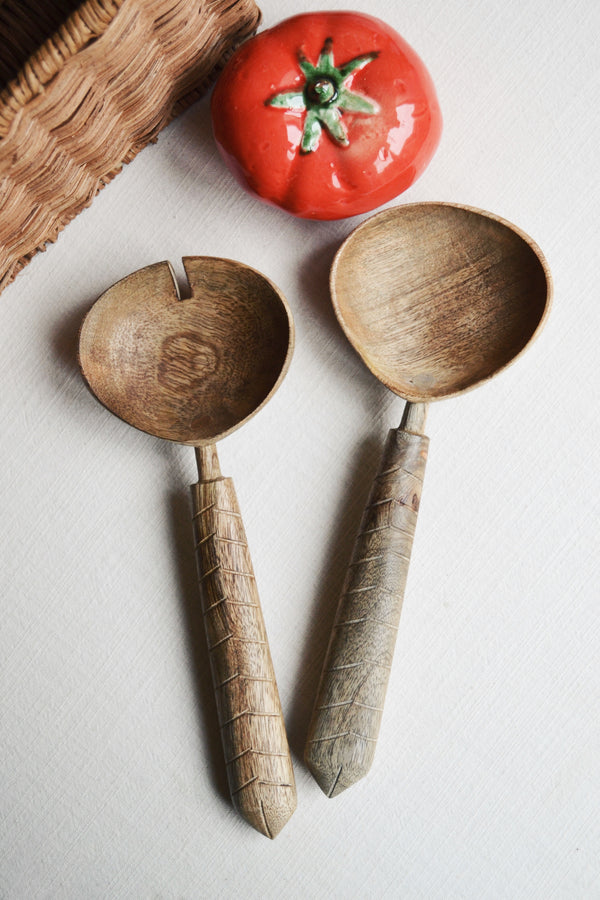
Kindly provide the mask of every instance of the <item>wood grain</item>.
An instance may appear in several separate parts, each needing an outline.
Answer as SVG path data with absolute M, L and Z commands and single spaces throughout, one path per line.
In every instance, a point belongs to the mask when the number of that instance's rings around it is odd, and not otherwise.
M 331 274 L 332 298 L 336 315 L 347 336 L 371 371 L 390 389 L 408 401 L 425 402 L 459 394 L 491 378 L 516 359 L 540 331 L 549 309 L 551 277 L 541 250 L 530 237 L 506 221 L 483 211 L 452 204 L 421 203 L 388 209 L 366 220 L 348 237 L 336 255 Z
M 428 437 L 399 429 L 390 431 L 379 470 L 369 496 L 347 574 L 331 636 L 307 741 L 305 757 L 308 767 L 328 797 L 335 796 L 367 774 L 373 761 L 396 640 L 422 488 L 428 445 Z
M 293 317 L 284 296 L 265 276 L 240 262 L 214 257 L 187 257 L 183 260 L 191 295 L 182 301 L 171 265 L 164 261 L 133 273 L 104 292 L 88 313 L 80 330 L 79 359 L 83 375 L 97 398 L 112 412 L 135 427 L 156 436 L 195 446 L 200 481 L 192 487 L 193 519 L 203 613 L 232 802 L 249 823 L 271 839 L 277 835 L 296 808 L 295 781 L 278 692 L 253 569 L 232 480 L 222 476 L 214 442 L 240 426 L 266 403 L 284 378 L 294 347 Z
M 97 398 L 112 412 L 136 428 L 159 437 L 195 446 L 210 444 L 237 429 L 265 404 L 280 384 L 290 364 L 294 343 L 293 318 L 283 294 L 263 274 L 235 260 L 197 256 L 183 258 L 191 296 L 182 299 L 170 264 L 162 261 L 133 273 L 107 290 L 86 315 L 80 334 L 79 353 L 83 373 Z
M 305 752 L 307 763 L 326 795 L 335 796 L 367 773 L 373 760 L 398 627 L 423 480 L 428 440 L 422 433 L 428 402 L 463 392 L 488 379 L 511 363 L 539 333 L 550 307 L 552 289 L 550 272 L 540 249 L 527 235 L 501 218 L 474 208 L 442 203 L 421 203 L 388 209 L 366 220 L 351 233 L 336 254 L 331 272 L 331 292 L 335 312 L 346 335 L 371 371 L 391 390 L 408 400 L 400 430 L 390 433 L 381 468 L 373 486 L 344 587 L 322 673 Z
M 233 804 L 249 823 L 268 837 L 274 838 L 289 819 L 296 807 L 296 786 L 280 701 L 253 569 L 243 524 L 232 480 L 218 476 L 192 486 L 194 531 L 204 619 L 221 735 L 230 790 Z M 209 477 L 215 475 L 213 462 L 212 472 L 204 468 Z

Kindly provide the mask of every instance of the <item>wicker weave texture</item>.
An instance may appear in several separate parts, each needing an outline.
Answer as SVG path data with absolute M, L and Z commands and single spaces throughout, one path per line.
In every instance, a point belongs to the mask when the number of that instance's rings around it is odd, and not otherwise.
M 170 120 L 205 92 L 235 45 L 255 31 L 261 12 L 252 0 L 94 0 L 81 5 L 33 55 L 0 94 L 0 291 L 5 287 L 36 252 L 55 239 L 66 224 L 93 201 L 95 194 L 119 172 Z

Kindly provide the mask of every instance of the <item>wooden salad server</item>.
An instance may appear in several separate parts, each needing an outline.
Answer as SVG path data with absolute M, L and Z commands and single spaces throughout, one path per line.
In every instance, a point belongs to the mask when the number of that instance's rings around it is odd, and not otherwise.
M 501 218 L 477 209 L 442 203 L 420 203 L 387 209 L 360 224 L 342 244 L 333 262 L 330 285 L 335 313 L 347 337 L 374 375 L 407 402 L 400 428 L 390 430 L 380 467 L 369 496 L 340 600 L 323 668 L 306 747 L 306 762 L 323 791 L 332 798 L 367 774 L 373 761 L 399 623 L 428 450 L 428 439 L 423 432 L 428 402 L 463 393 L 495 375 L 520 355 L 541 329 L 551 302 L 551 275 L 541 251 L 528 236 Z
M 200 481 L 192 486 L 193 520 L 204 619 L 223 747 L 233 805 L 252 826 L 273 839 L 297 807 L 295 781 L 278 691 L 249 550 L 232 480 L 221 476 L 215 442 L 239 427 L 263 406 L 279 386 L 289 366 L 294 344 L 293 318 L 283 295 L 268 279 L 250 267 L 231 260 L 209 257 L 186 257 L 183 262 L 192 295 L 182 301 L 170 263 L 160 262 L 133 273 L 113 286 L 98 299 L 85 318 L 80 332 L 79 357 L 82 373 L 93 393 L 109 410 L 134 427 L 155 436 L 195 447 Z

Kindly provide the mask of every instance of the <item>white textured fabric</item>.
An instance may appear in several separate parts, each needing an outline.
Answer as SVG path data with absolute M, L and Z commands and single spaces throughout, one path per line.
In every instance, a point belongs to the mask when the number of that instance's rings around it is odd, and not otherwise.
M 547 900 L 600 897 L 600 674 L 598 333 L 600 78 L 597 42 L 600 8 L 595 0 L 372 0 L 367 10 L 394 25 L 423 57 L 436 83 L 446 126 L 431 167 L 401 201 L 448 200 L 482 207 L 508 218 L 534 237 L 547 256 L 555 281 L 555 304 L 544 333 L 515 366 L 478 391 L 434 406 L 429 415 L 430 456 L 398 643 L 375 765 L 367 778 L 335 800 L 326 799 L 302 764 L 302 746 L 335 601 L 384 435 L 401 417 L 402 403 L 376 382 L 349 347 L 331 312 L 326 278 L 333 251 L 358 220 L 330 223 L 299 221 L 246 196 L 226 171 L 212 141 L 206 100 L 168 127 L 0 297 L 0 560 L 2 579 L 0 629 L 0 896 L 9 900 L 111 900 L 153 898 L 383 898 Z M 287 380 L 264 411 L 220 445 L 221 467 L 235 482 L 248 534 L 296 766 L 299 809 L 274 843 L 255 832 L 232 811 L 227 795 L 197 598 L 187 487 L 195 477 L 193 451 L 144 436 L 111 416 L 86 391 L 76 365 L 77 328 L 90 303 L 111 283 L 148 263 L 196 254 L 234 256 L 266 273 L 286 293 L 296 318 L 297 348 Z M 263 0 L 263 28 L 313 3 Z

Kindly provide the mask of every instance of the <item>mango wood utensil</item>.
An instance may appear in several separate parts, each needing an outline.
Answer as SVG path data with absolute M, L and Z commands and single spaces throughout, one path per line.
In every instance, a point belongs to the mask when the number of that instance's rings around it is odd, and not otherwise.
M 344 332 L 367 366 L 388 388 L 408 401 L 400 428 L 391 430 L 363 517 L 333 627 L 308 736 L 305 761 L 328 797 L 336 795 L 368 773 L 374 756 L 396 638 L 418 510 L 429 441 L 423 432 L 428 402 L 459 394 L 489 379 L 519 356 L 540 330 L 550 307 L 551 277 L 543 255 L 532 240 L 508 222 L 480 210 L 443 203 L 421 203 L 392 208 L 371 217 L 351 233 L 337 253 L 331 270 L 331 290 L 334 308 Z
M 105 291 L 86 316 L 80 333 L 79 356 L 82 373 L 93 393 L 110 410 L 130 425 L 157 437 L 195 446 L 200 481 L 192 486 L 193 520 L 205 626 L 222 740 L 233 804 L 252 826 L 269 837 L 276 836 L 296 808 L 295 781 L 276 682 L 248 546 L 232 480 L 221 475 L 215 443 L 252 417 L 274 393 L 289 367 L 294 343 L 293 318 L 283 295 L 260 273 L 236 261 L 209 257 L 188 257 L 183 260 L 192 296 L 182 301 L 169 262 L 156 263 L 129 276 Z

